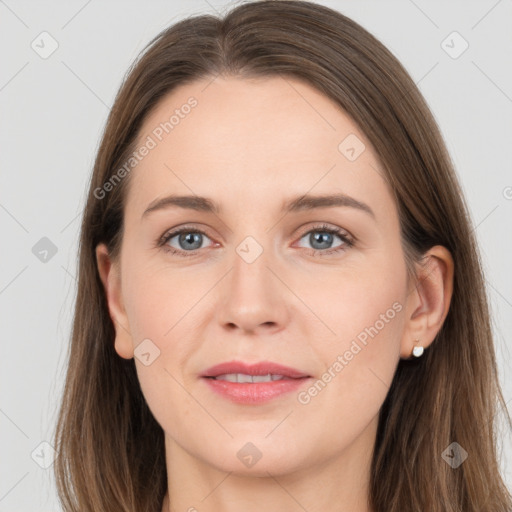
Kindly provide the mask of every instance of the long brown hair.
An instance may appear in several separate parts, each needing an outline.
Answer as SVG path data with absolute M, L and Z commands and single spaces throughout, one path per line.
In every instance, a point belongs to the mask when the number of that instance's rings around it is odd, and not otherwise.
M 114 260 L 119 254 L 129 174 L 102 196 L 98 193 L 135 150 L 142 123 L 159 101 L 175 87 L 199 79 L 221 75 L 246 77 L 287 76 L 307 82 L 342 107 L 372 143 L 382 163 L 399 212 L 403 247 L 408 263 L 421 260 L 421 255 L 434 245 L 444 245 L 451 253 L 455 263 L 453 295 L 449 313 L 433 344 L 415 364 L 401 359 L 381 411 L 372 465 L 369 505 L 375 512 L 510 512 L 512 500 L 499 472 L 494 419 L 500 405 L 506 411 L 498 380 L 490 318 L 480 259 L 467 208 L 450 159 L 436 123 L 418 88 L 399 61 L 374 37 L 354 21 L 329 8 L 309 2 L 269 0 L 240 4 L 222 17 L 204 15 L 189 17 L 164 30 L 148 44 L 127 74 L 110 113 L 95 162 L 81 227 L 77 297 L 64 393 L 55 434 L 57 456 L 54 464 L 58 493 L 65 511 L 91 511 L 160 512 L 167 485 L 163 430 L 152 415 L 141 392 L 133 359 L 123 359 L 114 351 L 114 329 L 96 264 L 95 247 L 104 241 Z M 469 455 L 458 468 L 452 468 L 441 456 L 447 447 L 456 441 Z

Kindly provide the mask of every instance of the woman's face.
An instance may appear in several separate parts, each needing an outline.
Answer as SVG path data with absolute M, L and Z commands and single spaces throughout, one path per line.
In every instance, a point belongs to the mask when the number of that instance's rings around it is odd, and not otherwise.
M 258 79 L 220 78 L 183 85 L 162 100 L 145 121 L 139 140 L 138 163 L 130 173 L 120 260 L 114 268 L 109 296 L 110 311 L 116 321 L 116 350 L 121 357 L 134 357 L 141 387 L 152 413 L 165 431 L 167 453 L 185 456 L 220 469 L 258 475 L 282 474 L 372 450 L 379 409 L 384 400 L 403 349 L 409 295 L 404 256 L 401 245 L 397 210 L 373 147 L 356 125 L 333 102 L 305 83 L 289 78 Z M 267 361 L 295 369 L 303 378 L 278 380 L 267 383 L 233 383 L 203 375 L 244 373 L 244 367 L 207 371 L 218 364 L 235 361 L 249 365 Z M 188 196 L 188 200 L 158 203 L 170 196 Z M 337 201 L 306 200 L 323 196 L 338 197 Z M 259 368 L 279 376 L 286 370 Z M 166 240 L 165 235 L 182 228 L 186 229 Z

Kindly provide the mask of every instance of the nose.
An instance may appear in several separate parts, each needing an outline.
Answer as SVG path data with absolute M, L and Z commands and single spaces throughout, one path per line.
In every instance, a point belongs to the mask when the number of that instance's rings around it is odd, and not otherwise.
M 252 261 L 252 257 L 247 258 L 242 247 L 240 251 L 234 254 L 232 267 L 219 290 L 220 294 L 217 313 L 220 324 L 227 330 L 239 329 L 245 333 L 274 333 L 284 328 L 287 322 L 290 311 L 288 307 L 288 301 L 291 294 L 281 280 L 277 276 L 280 270 L 266 249 Z M 248 251 L 256 250 L 253 245 Z

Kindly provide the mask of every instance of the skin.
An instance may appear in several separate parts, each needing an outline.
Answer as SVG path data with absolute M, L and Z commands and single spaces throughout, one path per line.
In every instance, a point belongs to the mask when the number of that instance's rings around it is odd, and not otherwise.
M 220 77 L 180 86 L 163 99 L 145 121 L 139 138 L 141 142 L 193 95 L 199 104 L 131 171 L 120 260 L 112 262 L 103 243 L 96 248 L 98 269 L 107 294 L 110 314 L 116 328 L 115 349 L 121 358 L 134 358 L 134 349 L 148 337 L 161 353 L 148 367 L 135 357 L 138 378 L 149 407 L 165 433 L 168 489 L 161 511 L 330 511 L 370 512 L 367 502 L 370 465 L 379 413 L 400 358 L 409 358 L 417 338 L 425 349 L 433 341 L 446 316 L 452 292 L 453 260 L 445 247 L 435 246 L 427 254 L 427 266 L 417 266 L 418 281 L 408 279 L 400 237 L 397 209 L 372 146 L 352 120 L 328 98 L 300 80 L 278 78 L 252 79 Z M 236 359 L 251 363 L 265 359 L 294 367 L 313 377 L 298 390 L 305 391 L 327 371 L 366 327 L 372 326 L 397 302 L 402 309 L 377 332 L 309 403 L 299 403 L 298 392 L 288 393 L 262 405 L 238 405 L 212 392 L 198 374 L 215 364 Z M 280 212 L 283 202 L 295 196 L 336 193 L 344 193 L 370 206 L 375 216 L 351 207 L 334 207 L 284 214 Z M 182 257 L 164 251 L 155 241 L 171 229 L 186 225 L 204 232 L 194 256 Z M 223 212 L 216 214 L 169 207 L 140 218 L 150 203 L 169 194 L 206 196 L 218 203 Z M 323 246 L 309 236 L 320 232 L 322 223 L 343 229 L 356 240 L 350 248 L 336 235 Z M 337 146 L 350 134 L 355 134 L 367 147 L 355 161 L 349 161 Z M 235 250 L 247 236 L 253 237 L 264 251 L 250 264 Z M 253 467 L 245 467 L 236 454 L 249 441 L 263 454 Z M 190 247 L 176 236 L 166 244 L 185 253 Z M 318 255 L 337 246 L 342 251 Z

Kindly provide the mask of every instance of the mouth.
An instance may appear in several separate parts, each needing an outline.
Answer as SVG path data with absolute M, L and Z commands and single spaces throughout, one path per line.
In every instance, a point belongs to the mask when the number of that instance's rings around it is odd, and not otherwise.
M 216 376 L 206 377 L 205 378 L 235 383 L 248 383 L 271 382 L 285 379 L 289 380 L 292 378 L 277 374 L 257 375 L 252 375 L 240 373 L 230 373 Z
M 259 404 L 296 390 L 312 377 L 310 375 L 294 368 L 266 361 L 260 362 L 252 365 L 236 361 L 232 361 L 217 365 L 205 371 L 201 376 L 208 385 L 210 389 L 233 402 L 240 404 Z
M 311 376 L 299 370 L 291 367 L 272 362 L 266 361 L 250 364 L 238 361 L 231 361 L 216 365 L 206 370 L 201 376 L 209 378 L 222 378 L 219 380 L 227 380 L 231 382 L 261 382 L 258 380 L 248 380 L 249 378 L 260 377 L 270 378 L 271 380 L 292 379 L 297 379 Z M 235 375 L 237 380 L 232 380 Z M 239 377 L 243 380 L 238 380 Z

